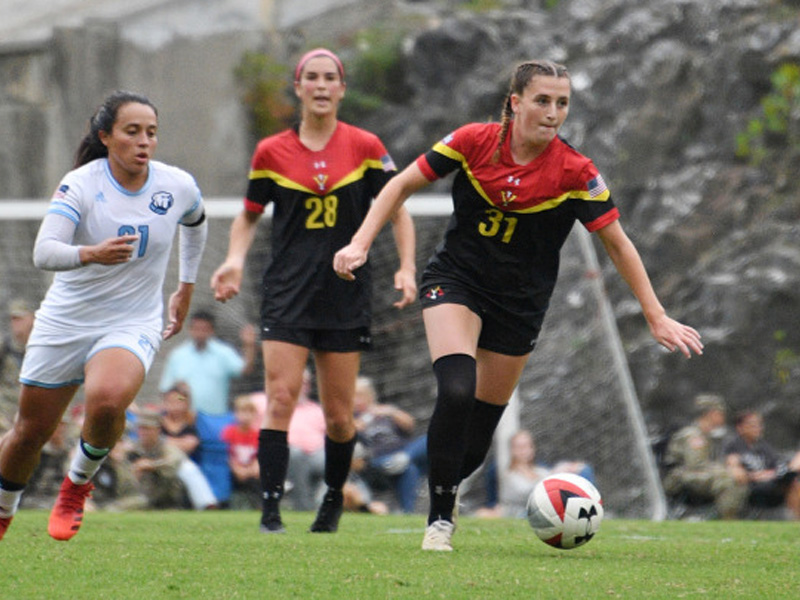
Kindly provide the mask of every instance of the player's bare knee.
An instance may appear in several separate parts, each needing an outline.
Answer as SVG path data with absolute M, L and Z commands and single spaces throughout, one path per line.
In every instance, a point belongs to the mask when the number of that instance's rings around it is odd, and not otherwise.
M 296 397 L 286 388 L 280 388 L 271 392 L 268 400 L 267 411 L 270 418 L 274 421 L 287 421 L 291 419 L 296 403 Z
M 328 437 L 334 441 L 342 443 L 346 442 L 352 439 L 355 434 L 355 426 L 352 417 L 348 415 L 342 415 L 326 419 L 326 430 Z
M 95 427 L 106 427 L 111 428 L 115 422 L 124 419 L 124 407 L 121 408 L 120 403 L 111 399 L 104 399 L 104 400 L 93 402 L 91 406 L 86 407 L 85 421 L 91 424 Z

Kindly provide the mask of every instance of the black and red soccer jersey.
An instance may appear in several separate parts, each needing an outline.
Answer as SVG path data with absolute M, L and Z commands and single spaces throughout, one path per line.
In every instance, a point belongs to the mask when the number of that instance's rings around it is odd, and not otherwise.
M 510 151 L 511 129 L 501 149 L 499 160 L 493 164 L 492 156 L 496 149 L 500 125 L 496 123 L 464 125 L 440 141 L 429 151 L 417 159 L 417 165 L 431 182 L 457 169 L 452 191 L 454 210 L 443 242 L 429 261 L 426 272 L 434 277 L 439 274 L 459 280 L 485 294 L 503 299 L 523 313 L 540 312 L 543 317 L 557 278 L 560 249 L 577 219 L 590 231 L 595 231 L 620 218 L 606 185 L 591 160 L 582 155 L 560 138 L 555 138 L 541 155 L 526 165 L 515 164 Z
M 267 326 L 321 329 L 350 329 L 370 325 L 371 280 L 369 264 L 359 269 L 355 283 L 338 278 L 332 267 L 333 254 L 347 244 L 364 219 L 373 199 L 395 171 L 395 166 L 381 141 L 374 134 L 339 121 L 335 132 L 323 150 L 312 151 L 302 144 L 296 131 L 291 129 L 267 138 L 259 143 L 253 156 L 245 205 L 248 211 L 262 212 L 269 202 L 273 202 L 271 259 L 263 276 L 264 295 L 262 305 L 262 319 Z

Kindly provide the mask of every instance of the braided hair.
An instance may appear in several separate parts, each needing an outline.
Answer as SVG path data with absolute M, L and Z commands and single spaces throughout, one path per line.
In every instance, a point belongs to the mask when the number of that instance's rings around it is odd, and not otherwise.
M 492 162 L 495 163 L 499 160 L 500 150 L 507 137 L 509 128 L 513 115 L 511 100 L 513 94 L 522 95 L 526 87 L 535 76 L 546 76 L 569 79 L 569 74 L 565 66 L 548 60 L 533 60 L 524 62 L 518 65 L 511 79 L 509 90 L 505 98 L 500 120 L 501 128 L 498 137 L 497 147 L 492 157 Z
M 75 155 L 74 169 L 96 159 L 108 156 L 108 150 L 99 137 L 100 130 L 110 134 L 116 121 L 119 110 L 122 106 L 131 103 L 143 104 L 151 107 L 157 116 L 157 110 L 153 103 L 145 96 L 133 92 L 118 90 L 109 95 L 97 109 L 88 122 L 88 131 L 81 141 Z

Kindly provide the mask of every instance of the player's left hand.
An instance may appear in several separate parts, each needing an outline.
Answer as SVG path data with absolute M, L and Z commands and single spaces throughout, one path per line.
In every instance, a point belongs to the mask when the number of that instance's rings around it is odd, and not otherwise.
M 184 321 L 189 311 L 194 288 L 194 284 L 182 282 L 179 287 L 170 297 L 168 305 L 168 314 L 169 322 L 162 334 L 163 340 L 167 340 L 180 332 Z
M 366 263 L 368 256 L 368 252 L 352 243 L 337 251 L 333 260 L 333 267 L 339 277 L 345 280 L 350 281 L 355 280 L 354 271 Z
M 407 269 L 399 269 L 394 276 L 394 288 L 402 293 L 401 299 L 393 303 L 393 306 L 399 309 L 403 308 L 414 302 L 417 296 L 417 288 L 415 275 L 414 271 Z
M 683 324 L 675 320 L 665 314 L 656 321 L 650 324 L 651 332 L 656 341 L 671 352 L 678 350 L 688 358 L 691 358 L 692 354 L 702 355 L 704 346 L 701 341 L 701 337 L 698 331 L 691 327 Z
M 211 287 L 214 291 L 215 300 L 219 301 L 224 303 L 238 295 L 240 290 L 243 276 L 243 269 L 237 264 L 232 264 L 225 262 L 212 274 L 211 283 Z

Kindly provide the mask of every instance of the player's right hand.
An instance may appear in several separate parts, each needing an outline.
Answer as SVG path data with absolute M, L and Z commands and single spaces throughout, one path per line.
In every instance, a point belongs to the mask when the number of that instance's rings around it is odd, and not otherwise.
M 230 264 L 224 263 L 214 273 L 211 278 L 211 287 L 214 291 L 215 300 L 219 301 L 223 303 L 235 297 L 239 293 L 242 279 L 242 269 L 236 267 Z

